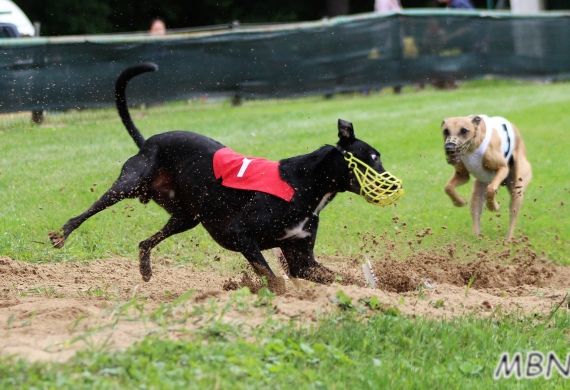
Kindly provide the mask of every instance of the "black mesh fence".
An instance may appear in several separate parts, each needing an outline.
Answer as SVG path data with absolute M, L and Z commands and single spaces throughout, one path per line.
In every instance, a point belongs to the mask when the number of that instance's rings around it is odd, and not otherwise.
M 237 95 L 247 98 L 291 97 L 444 80 L 466 80 L 491 75 L 498 77 L 537 77 L 564 78 L 570 74 L 570 16 L 562 14 L 547 14 L 543 16 L 515 17 L 506 13 L 424 11 L 408 12 L 388 16 L 366 14 L 307 23 L 260 26 L 241 26 L 227 30 L 173 33 L 162 37 L 152 37 L 143 34 L 41 38 L 0 39 L 0 112 L 31 110 L 35 111 L 108 106 L 114 104 L 113 88 L 115 79 L 121 70 L 135 63 L 153 61 L 159 65 L 159 72 L 141 76 L 133 80 L 128 92 L 131 103 L 174 100 L 206 95 Z

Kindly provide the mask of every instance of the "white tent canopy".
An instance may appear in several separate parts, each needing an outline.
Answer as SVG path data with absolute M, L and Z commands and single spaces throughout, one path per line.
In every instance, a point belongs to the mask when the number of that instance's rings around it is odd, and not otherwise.
M 17 29 L 21 35 L 34 36 L 35 29 L 33 25 L 28 18 L 20 8 L 13 2 L 9 0 L 0 0 L 0 23 L 9 23 L 15 25 Z

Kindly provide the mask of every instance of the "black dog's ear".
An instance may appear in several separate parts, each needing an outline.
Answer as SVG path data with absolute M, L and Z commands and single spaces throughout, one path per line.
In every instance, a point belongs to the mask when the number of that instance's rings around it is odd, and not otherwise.
M 472 124 L 476 127 L 478 127 L 482 119 L 480 116 L 474 116 L 472 119 Z
M 341 141 L 350 141 L 355 139 L 354 131 L 352 123 L 341 119 L 339 119 L 338 122 L 338 136 Z

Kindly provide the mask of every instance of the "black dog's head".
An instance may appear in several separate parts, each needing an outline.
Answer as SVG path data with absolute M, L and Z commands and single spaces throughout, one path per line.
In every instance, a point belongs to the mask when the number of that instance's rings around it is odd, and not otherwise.
M 393 176 L 385 170 L 382 164 L 379 152 L 371 146 L 355 137 L 352 123 L 339 119 L 338 122 L 338 131 L 339 141 L 337 144 L 337 149 L 342 152 L 347 163 L 349 170 L 348 180 L 346 190 L 363 196 L 367 201 L 376 205 L 385 206 L 393 203 L 403 195 L 402 185 L 402 181 Z

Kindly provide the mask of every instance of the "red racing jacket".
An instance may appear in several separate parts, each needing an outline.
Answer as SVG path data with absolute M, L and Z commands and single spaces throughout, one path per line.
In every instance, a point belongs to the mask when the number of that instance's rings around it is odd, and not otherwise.
M 282 179 L 279 173 L 279 162 L 266 160 L 262 158 L 248 157 L 242 155 L 235 152 L 229 148 L 226 147 L 219 150 L 214 154 L 213 163 L 214 172 L 216 179 L 222 179 L 222 185 L 231 188 L 245 190 L 255 190 L 273 195 L 290 202 L 296 191 L 289 184 Z

